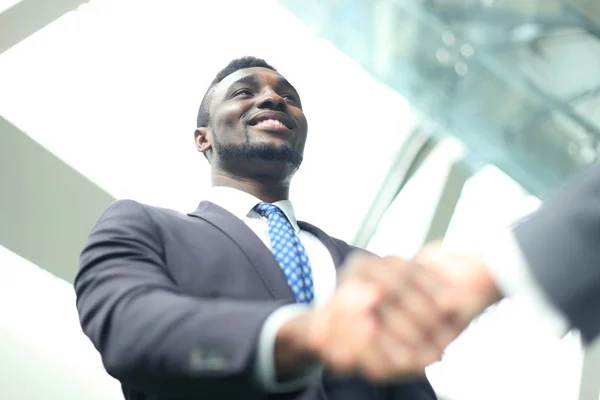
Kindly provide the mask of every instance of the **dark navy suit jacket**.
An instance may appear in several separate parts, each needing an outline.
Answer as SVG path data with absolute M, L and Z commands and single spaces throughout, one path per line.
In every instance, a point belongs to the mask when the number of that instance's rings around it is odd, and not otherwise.
M 121 382 L 126 399 L 332 399 L 357 400 L 368 399 L 430 400 L 436 397 L 427 380 L 421 378 L 393 385 L 376 386 L 357 378 L 338 380 L 324 378 L 300 392 L 272 395 L 264 393 L 252 377 L 259 333 L 266 318 L 279 306 L 296 302 L 284 275 L 270 250 L 243 222 L 224 209 L 210 202 L 202 202 L 196 211 L 187 215 L 125 200 L 114 203 L 102 215 L 91 232 L 80 259 L 80 269 L 75 281 L 78 309 L 83 330 L 99 351 L 107 371 Z M 300 228 L 316 235 L 329 250 L 335 264 L 338 268 L 353 248 L 342 241 L 330 237 L 313 225 L 299 222 Z
M 536 212 L 528 216 L 513 229 L 519 246 L 534 277 L 552 304 L 566 316 L 571 325 L 579 330 L 585 345 L 590 344 L 600 336 L 600 162 L 596 162 L 582 171 L 549 197 Z

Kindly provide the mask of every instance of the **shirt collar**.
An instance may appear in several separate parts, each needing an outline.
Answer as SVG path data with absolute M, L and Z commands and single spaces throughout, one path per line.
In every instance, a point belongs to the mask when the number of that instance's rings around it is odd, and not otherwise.
M 222 186 L 213 186 L 209 191 L 206 200 L 211 202 L 223 208 L 231 213 L 241 220 L 250 215 L 257 216 L 259 215 L 252 209 L 258 204 L 263 201 L 248 193 L 238 189 Z M 273 203 L 276 206 L 284 213 L 297 234 L 300 230 L 296 219 L 294 208 L 290 200 L 281 200 Z

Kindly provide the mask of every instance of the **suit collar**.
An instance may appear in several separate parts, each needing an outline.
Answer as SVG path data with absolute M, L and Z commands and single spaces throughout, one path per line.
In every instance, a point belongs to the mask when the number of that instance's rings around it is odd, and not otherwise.
M 241 218 L 222 207 L 209 201 L 202 201 L 194 212 L 189 213 L 188 215 L 204 219 L 208 219 L 215 227 L 228 232 L 234 231 L 233 236 L 250 236 L 254 239 L 251 244 L 265 250 L 270 259 L 275 260 L 271 252 L 243 221 L 243 217 Z M 325 246 L 331 255 L 336 269 L 342 264 L 345 254 L 343 254 L 335 240 L 319 228 L 309 223 L 302 221 L 297 221 L 298 230 L 303 230 L 311 233 L 317 237 Z M 225 224 L 223 228 L 216 222 L 222 222 Z M 240 234 L 236 234 L 239 230 Z
M 309 223 L 302 221 L 297 221 L 300 229 L 311 233 L 317 237 L 323 244 L 329 252 L 333 260 L 336 269 L 341 266 L 344 256 L 341 252 L 339 247 L 333 238 L 328 235 L 323 231 L 317 227 Z
M 262 201 L 254 196 L 238 189 L 222 186 L 214 186 L 209 191 L 206 200 L 219 206 L 228 211 L 240 220 L 244 220 L 248 216 L 259 218 L 261 216 L 252 209 Z M 292 225 L 297 234 L 300 230 L 291 201 L 287 200 L 282 200 L 274 203 L 286 216 Z
M 230 238 L 232 246 L 238 246 L 246 255 L 249 262 L 253 267 L 266 288 L 275 299 L 283 299 L 287 302 L 292 303 L 296 301 L 295 297 L 288 284 L 284 274 L 269 248 L 256 236 L 252 230 L 235 215 L 222 207 L 208 201 L 202 201 L 194 212 L 188 214 L 189 216 L 201 219 L 207 222 Z M 336 241 L 314 225 L 299 220 L 300 229 L 314 234 L 327 248 L 333 260 L 336 269 L 340 267 L 343 261 L 345 254 Z

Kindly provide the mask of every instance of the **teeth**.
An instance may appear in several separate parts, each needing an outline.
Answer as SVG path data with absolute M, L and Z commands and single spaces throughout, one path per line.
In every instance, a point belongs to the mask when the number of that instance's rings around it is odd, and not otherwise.
M 283 126 L 283 123 L 280 121 L 273 119 L 265 119 L 267 120 L 263 120 L 257 123 L 257 125 L 266 124 L 273 124 Z

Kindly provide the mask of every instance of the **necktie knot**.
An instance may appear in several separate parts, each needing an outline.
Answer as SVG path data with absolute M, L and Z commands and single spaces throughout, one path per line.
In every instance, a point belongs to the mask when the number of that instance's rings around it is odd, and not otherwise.
M 282 214 L 282 213 L 278 207 L 270 203 L 258 203 L 254 208 L 257 213 L 262 216 L 268 218 L 272 215 L 275 214 Z

